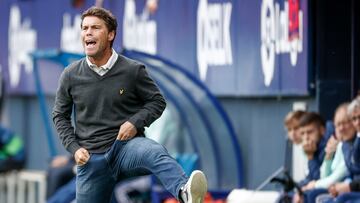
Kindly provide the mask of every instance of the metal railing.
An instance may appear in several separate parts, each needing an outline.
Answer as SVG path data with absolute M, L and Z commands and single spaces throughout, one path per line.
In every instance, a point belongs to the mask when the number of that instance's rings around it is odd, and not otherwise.
M 0 174 L 0 203 L 46 203 L 46 171 L 24 170 L 20 171 L 13 171 Z

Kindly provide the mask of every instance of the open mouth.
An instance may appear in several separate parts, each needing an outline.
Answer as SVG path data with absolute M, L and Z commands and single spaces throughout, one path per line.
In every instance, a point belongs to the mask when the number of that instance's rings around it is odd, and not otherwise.
M 86 40 L 85 42 L 86 46 L 94 46 L 96 43 L 96 41 L 94 40 Z

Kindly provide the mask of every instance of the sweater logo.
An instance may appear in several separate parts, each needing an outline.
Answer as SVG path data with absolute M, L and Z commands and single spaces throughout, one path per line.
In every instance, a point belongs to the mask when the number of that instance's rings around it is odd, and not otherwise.
M 119 91 L 119 94 L 122 95 L 125 91 L 122 87 Z

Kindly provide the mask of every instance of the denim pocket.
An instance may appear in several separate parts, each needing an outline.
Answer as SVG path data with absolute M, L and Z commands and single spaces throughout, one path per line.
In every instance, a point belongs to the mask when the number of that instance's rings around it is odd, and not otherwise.
M 81 169 L 86 167 L 87 166 L 89 161 L 84 164 L 82 165 L 77 165 L 77 168 Z
M 82 175 L 86 170 L 87 167 L 89 163 L 89 160 L 88 162 L 82 165 L 76 165 L 76 170 L 78 175 Z
M 107 160 L 110 166 L 111 166 L 116 162 L 118 161 L 119 157 L 119 155 L 123 149 L 126 144 L 127 144 L 128 140 L 120 140 L 116 139 L 111 148 L 106 154 L 105 157 Z
M 110 156 L 114 154 L 118 154 L 121 151 L 128 141 L 129 140 L 120 140 L 116 139 L 111 148 L 109 152 L 108 152 Z

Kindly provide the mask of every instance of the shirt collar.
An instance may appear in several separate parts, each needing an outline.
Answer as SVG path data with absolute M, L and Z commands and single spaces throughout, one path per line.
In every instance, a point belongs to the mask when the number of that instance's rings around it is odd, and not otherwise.
M 100 68 L 107 70 L 110 70 L 113 66 L 117 60 L 118 58 L 118 54 L 114 51 L 116 50 L 112 49 L 112 54 L 111 56 L 106 63 L 106 64 L 103 65 L 98 68 Z M 93 69 L 93 68 L 97 68 L 99 67 L 98 66 L 94 64 L 89 60 L 88 55 L 86 58 L 87 63 L 89 66 L 89 67 Z

